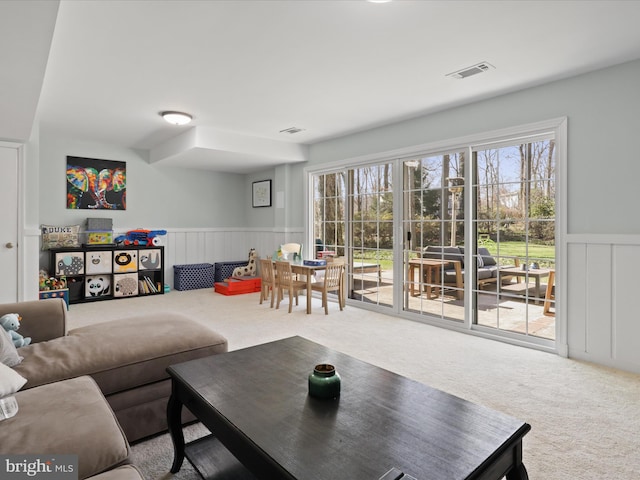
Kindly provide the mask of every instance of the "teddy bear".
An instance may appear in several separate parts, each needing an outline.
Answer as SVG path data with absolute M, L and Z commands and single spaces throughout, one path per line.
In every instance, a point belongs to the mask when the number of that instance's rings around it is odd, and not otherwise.
M 31 337 L 24 337 L 16 331 L 19 329 L 19 322 L 21 318 L 18 314 L 14 313 L 4 314 L 0 319 L 0 325 L 4 328 L 16 347 L 28 346 L 31 342 Z

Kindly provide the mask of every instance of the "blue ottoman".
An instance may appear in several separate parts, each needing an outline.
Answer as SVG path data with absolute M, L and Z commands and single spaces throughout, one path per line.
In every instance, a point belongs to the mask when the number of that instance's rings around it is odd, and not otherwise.
M 214 287 L 214 269 L 212 264 L 206 263 L 201 264 L 174 265 L 174 288 L 181 291 L 186 290 L 209 288 Z
M 241 260 L 243 261 L 238 261 L 218 262 L 214 264 L 214 274 L 215 282 L 222 282 L 226 279 L 232 277 L 233 271 L 236 267 L 242 267 L 248 265 L 248 260 Z

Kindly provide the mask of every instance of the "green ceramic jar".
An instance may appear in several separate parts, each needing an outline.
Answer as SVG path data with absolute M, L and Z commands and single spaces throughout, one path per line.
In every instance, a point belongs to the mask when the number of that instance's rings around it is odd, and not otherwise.
M 315 366 L 314 371 L 310 374 L 308 379 L 309 391 L 309 395 L 318 398 L 323 398 L 327 399 L 331 398 L 335 398 L 340 395 L 341 383 L 341 379 L 334 366 L 329 364 L 319 364 Z

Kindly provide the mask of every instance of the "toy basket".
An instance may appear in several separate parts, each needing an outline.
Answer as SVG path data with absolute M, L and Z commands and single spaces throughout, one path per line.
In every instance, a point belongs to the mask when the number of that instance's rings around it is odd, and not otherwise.
M 213 288 L 214 284 L 214 265 L 207 263 L 198 264 L 174 265 L 174 288 L 177 290 L 187 290 L 209 288 Z

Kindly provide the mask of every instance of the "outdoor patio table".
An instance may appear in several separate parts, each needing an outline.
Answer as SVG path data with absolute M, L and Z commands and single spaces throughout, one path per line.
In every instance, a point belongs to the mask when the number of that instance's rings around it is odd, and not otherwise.
M 410 292 L 411 296 L 415 296 L 415 287 L 416 283 L 421 283 L 415 281 L 415 270 L 423 271 L 426 275 L 426 290 L 428 299 L 432 299 L 432 288 L 434 287 L 436 297 L 439 290 L 441 288 L 433 283 L 437 281 L 440 285 L 440 270 L 443 265 L 454 262 L 455 261 L 421 258 L 418 258 L 409 260 L 409 272 Z

